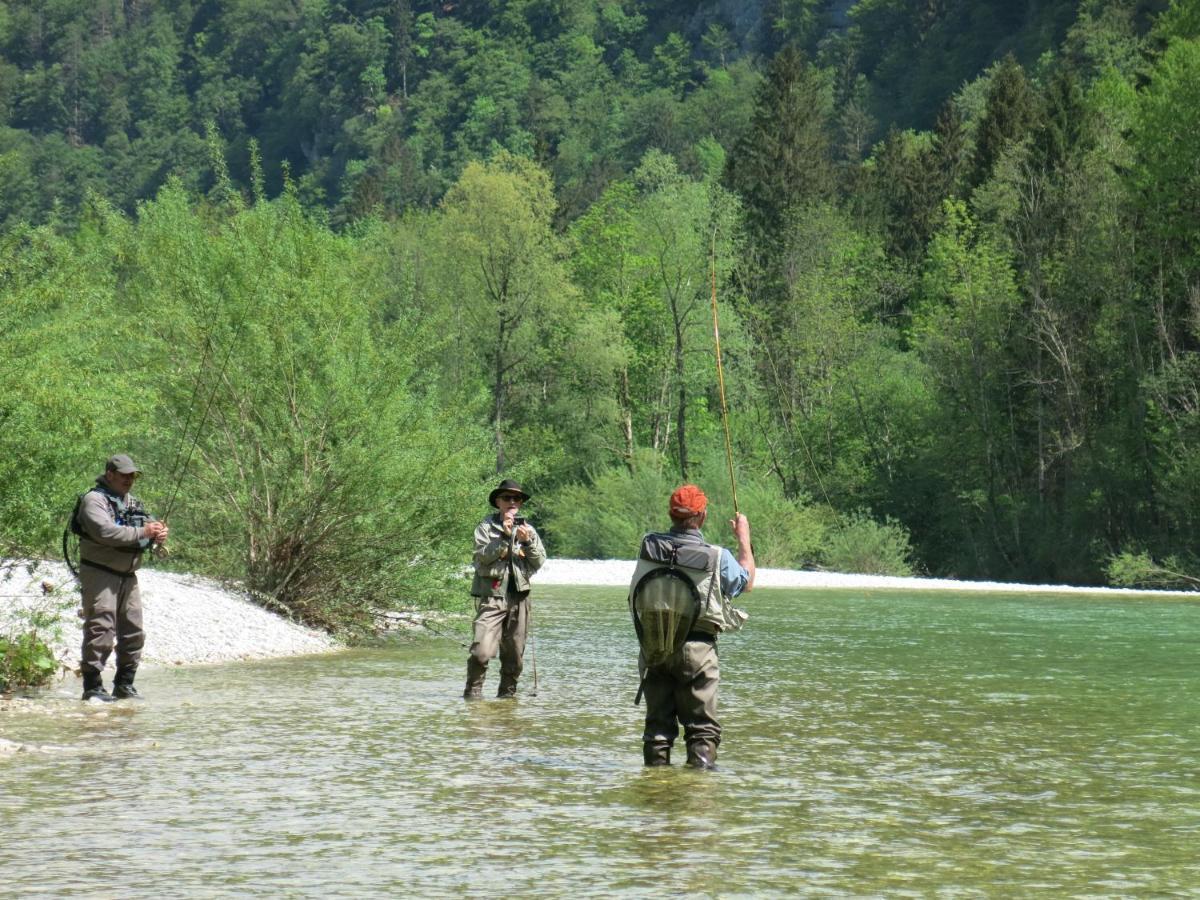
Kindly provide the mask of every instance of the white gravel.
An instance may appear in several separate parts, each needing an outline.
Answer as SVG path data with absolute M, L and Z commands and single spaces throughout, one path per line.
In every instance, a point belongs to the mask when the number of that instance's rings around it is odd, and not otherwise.
M 220 662 L 319 653 L 337 649 L 340 645 L 324 633 L 300 625 L 267 610 L 211 580 L 144 568 L 138 574 L 143 603 L 146 639 L 143 655 L 143 665 L 177 665 Z M 78 664 L 82 635 L 79 589 L 63 564 L 54 562 L 21 563 L 15 566 L 0 560 L 0 631 L 22 608 L 58 609 L 60 632 L 51 646 L 59 660 L 74 669 Z M 43 582 L 55 588 L 50 594 L 43 593 Z M 116 664 L 110 658 L 109 669 Z
M 214 581 L 145 568 L 139 574 L 144 610 L 146 641 L 143 658 L 144 665 L 183 665 L 320 653 L 340 649 L 339 643 L 323 633 L 297 624 L 259 606 Z M 4 632 L 20 610 L 32 608 L 57 609 L 61 632 L 52 644 L 56 655 L 67 666 L 74 668 L 78 663 L 81 635 L 78 588 L 61 562 L 0 562 L 0 632 Z M 1197 598 L 1197 592 L 1167 591 L 1144 591 L 1082 587 L 958 581 L 950 579 L 902 578 L 759 568 L 755 586 L 765 588 L 940 590 L 966 591 L 1082 593 L 1112 595 L 1173 595 Z M 627 586 L 633 570 L 633 561 L 549 559 L 535 578 L 535 585 Z M 43 593 L 43 582 L 54 588 L 50 594 Z
M 948 579 L 845 574 L 830 572 L 758 568 L 755 585 L 759 588 L 825 589 L 876 589 L 934 591 L 981 591 L 1015 593 L 1075 593 L 1113 595 L 1166 595 L 1185 596 L 1200 599 L 1200 592 L 1131 589 L 1042 584 L 1026 584 L 986 581 L 964 581 Z M 634 569 L 634 562 L 623 560 L 577 560 L 549 559 L 535 577 L 534 584 L 628 586 Z

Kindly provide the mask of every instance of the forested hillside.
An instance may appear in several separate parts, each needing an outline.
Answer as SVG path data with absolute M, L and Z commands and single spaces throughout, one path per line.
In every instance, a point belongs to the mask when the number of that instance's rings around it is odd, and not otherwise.
M 147 458 L 147 498 L 163 505 L 177 488 L 178 564 L 237 575 L 313 620 L 337 622 L 384 598 L 438 595 L 457 560 L 482 487 L 502 472 L 529 482 L 554 555 L 628 556 L 641 529 L 661 523 L 663 495 L 682 478 L 699 479 L 730 508 L 714 362 L 710 297 L 718 295 L 739 498 L 764 564 L 1094 583 L 1196 583 L 1200 396 L 1200 7 L 1192 0 L 881 0 L 420 2 L 9 0 L 0 3 L 0 489 L 8 515 L 0 531 L 15 549 L 50 551 L 81 476 L 118 446 Z

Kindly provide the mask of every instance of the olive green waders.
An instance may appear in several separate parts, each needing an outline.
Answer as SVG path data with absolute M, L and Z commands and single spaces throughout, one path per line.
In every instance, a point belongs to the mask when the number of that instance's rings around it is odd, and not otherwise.
M 115 647 L 117 671 L 114 687 L 118 698 L 139 696 L 132 685 L 144 645 L 143 612 L 138 581 L 136 573 L 119 574 L 99 568 L 83 560 L 79 570 L 84 618 L 80 670 L 84 678 L 85 694 L 107 699 L 101 680 L 101 673 Z
M 501 665 L 500 681 L 497 697 L 515 697 L 518 679 L 522 671 L 528 624 L 528 591 L 508 593 L 505 597 L 490 596 L 479 599 L 473 629 L 473 642 L 470 648 L 464 697 L 470 699 L 481 697 L 489 661 L 499 653 Z
M 670 762 L 670 751 L 682 724 L 688 753 L 687 764 L 702 768 L 710 768 L 715 764 L 717 748 L 721 739 L 721 727 L 716 717 L 719 679 L 719 667 L 715 636 L 692 634 L 664 666 L 646 671 L 640 658 L 639 665 L 643 670 L 646 713 L 643 737 L 644 759 L 647 765 L 662 765 Z

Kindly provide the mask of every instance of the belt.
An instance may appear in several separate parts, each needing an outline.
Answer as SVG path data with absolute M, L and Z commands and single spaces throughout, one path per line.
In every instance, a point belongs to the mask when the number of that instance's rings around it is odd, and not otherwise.
M 686 636 L 686 641 L 698 641 L 713 644 L 716 642 L 716 635 L 711 633 L 700 631 L 691 631 Z
M 122 572 L 99 563 L 88 560 L 80 560 L 80 565 L 97 569 L 122 578 L 134 577 L 137 573 L 133 571 Z

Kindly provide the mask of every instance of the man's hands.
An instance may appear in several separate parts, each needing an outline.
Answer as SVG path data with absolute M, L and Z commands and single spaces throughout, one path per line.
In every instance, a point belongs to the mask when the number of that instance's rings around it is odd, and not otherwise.
M 741 513 L 737 513 L 734 519 L 729 523 L 740 546 L 744 546 L 749 547 L 751 542 L 750 533 L 750 527 L 747 517 Z
M 147 523 L 144 527 L 145 537 L 149 539 L 157 546 L 161 546 L 166 542 L 169 532 L 169 528 L 165 522 L 155 520 Z

